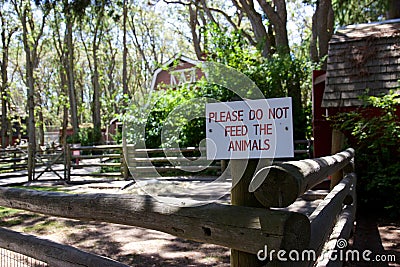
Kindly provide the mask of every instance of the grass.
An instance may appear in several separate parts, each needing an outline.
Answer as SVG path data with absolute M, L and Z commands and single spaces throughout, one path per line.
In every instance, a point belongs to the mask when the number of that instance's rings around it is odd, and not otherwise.
M 23 228 L 23 232 L 30 232 L 43 233 L 53 231 L 61 228 L 64 227 L 63 223 L 61 223 L 53 219 L 47 219 L 43 222 L 37 223 L 31 226 L 28 226 Z
M 3 207 L 0 207 L 0 227 L 5 227 L 22 226 L 22 232 L 29 232 L 42 233 L 53 232 L 65 226 L 63 223 L 58 221 L 53 218 L 49 218 L 44 216 L 41 219 L 41 215 L 38 214 L 15 209 Z
M 12 208 L 0 207 L 0 219 L 7 217 L 9 217 L 21 212 L 21 210 L 13 209 Z
M 32 219 L 38 218 L 41 216 L 38 214 L 29 212 L 21 210 L 4 207 L 0 207 L 0 227 L 9 227 L 27 224 L 32 224 Z M 43 219 L 44 221 L 34 223 L 33 225 L 27 226 L 23 228 L 23 232 L 36 232 L 43 233 L 52 230 L 57 229 L 64 226 L 62 224 L 54 220 L 44 217 Z M 36 190 L 50 192 L 69 192 L 58 187 L 46 186 L 16 186 L 13 188 Z
M 28 213 L 24 211 L 5 207 L 0 207 L 0 226 L 3 227 L 9 227 L 19 225 L 25 222 L 26 220 L 34 218 L 40 216 L 32 213 Z
M 12 188 L 26 189 L 42 191 L 51 192 L 62 192 L 67 193 L 68 191 L 55 186 L 15 186 Z

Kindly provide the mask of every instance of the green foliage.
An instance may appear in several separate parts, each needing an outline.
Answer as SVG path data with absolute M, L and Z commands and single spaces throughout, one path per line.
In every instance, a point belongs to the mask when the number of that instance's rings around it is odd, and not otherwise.
M 258 87 L 263 93 L 266 98 L 270 98 L 291 96 L 293 101 L 294 135 L 295 139 L 303 139 L 309 135 L 309 130 L 311 127 L 311 120 L 307 120 L 307 115 L 304 109 L 308 103 L 307 99 L 311 86 L 311 75 L 312 70 L 317 68 L 317 65 L 311 62 L 305 55 L 300 53 L 298 57 L 280 53 L 276 53 L 268 58 L 263 57 L 259 51 L 253 49 L 246 43 L 246 39 L 240 30 L 236 31 L 228 32 L 228 29 L 221 29 L 213 23 L 207 28 L 208 40 L 207 49 L 208 60 L 215 61 L 229 66 L 247 75 Z
M 96 140 L 99 140 L 99 134 L 101 137 L 101 132 L 97 131 L 94 130 L 93 127 L 81 127 L 79 133 L 67 137 L 67 143 L 72 144 L 80 143 L 82 146 L 86 146 L 97 145 Z
M 144 104 L 130 105 L 131 109 L 124 120 L 126 122 L 133 119 L 136 125 L 145 126 L 145 136 L 133 128 L 126 131 L 128 141 L 145 139 L 146 147 L 153 148 L 163 146 L 174 146 L 177 142 L 181 147 L 188 146 L 198 146 L 199 142 L 205 138 L 205 125 L 204 114 L 197 114 L 198 119 L 187 119 L 188 115 L 195 110 L 186 110 L 185 106 L 192 106 L 197 98 L 207 97 L 221 101 L 231 101 L 236 99 L 235 93 L 221 86 L 210 84 L 203 80 L 189 86 L 183 86 L 179 88 L 170 88 L 153 92 L 148 103 L 154 103 L 147 118 L 141 118 L 146 121 L 138 121 L 145 112 Z M 307 59 L 303 58 L 298 59 L 291 56 L 275 55 L 270 58 L 263 58 L 259 51 L 250 49 L 240 31 L 227 32 L 214 25 L 210 25 L 206 31 L 209 42 L 206 46 L 209 60 L 227 65 L 247 75 L 260 89 L 267 98 L 282 97 L 288 96 L 294 91 L 309 91 L 311 70 L 313 66 Z M 311 120 L 306 121 L 307 113 L 301 107 L 294 112 L 295 138 L 305 138 L 307 129 L 311 133 Z M 172 135 L 162 144 L 161 139 L 162 131 L 169 127 L 179 129 L 179 133 Z M 301 93 L 295 101 L 301 105 L 309 104 L 309 101 L 302 101 Z M 171 122 L 171 117 L 176 119 Z M 206 104 L 198 102 L 199 105 Z
M 351 145 L 355 145 L 356 151 L 356 170 L 359 177 L 358 188 L 360 202 L 363 207 L 370 209 L 374 208 L 379 211 L 383 211 L 392 216 L 400 216 L 400 164 L 399 160 L 400 156 L 400 119 L 396 110 L 400 103 L 399 95 L 392 93 L 381 97 L 369 96 L 363 96 L 367 108 L 348 113 L 340 113 L 333 119 L 334 127 L 346 133 L 351 136 L 350 141 Z
M 377 21 L 382 20 L 384 17 L 388 7 L 387 5 L 388 1 L 386 0 L 371 1 L 369 0 L 354 0 L 350 1 L 340 0 L 333 0 L 332 4 L 335 15 L 336 25 L 339 26 L 344 26 L 352 24 L 365 23 Z
M 208 60 L 217 62 L 234 68 L 237 70 L 242 72 L 246 70 L 251 66 L 257 65 L 257 63 L 261 63 L 262 57 L 259 51 L 252 49 L 247 43 L 240 30 L 229 32 L 229 28 L 221 28 L 212 22 L 206 29 L 206 33 L 208 42 L 205 46 L 205 51 Z

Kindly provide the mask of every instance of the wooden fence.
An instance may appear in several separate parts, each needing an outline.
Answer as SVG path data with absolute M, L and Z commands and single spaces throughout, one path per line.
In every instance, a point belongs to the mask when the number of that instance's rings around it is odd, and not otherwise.
M 122 152 L 122 145 L 78 146 L 70 145 L 63 148 L 49 148 L 37 151 L 35 155 L 35 167 L 45 167 L 34 174 L 33 180 L 37 180 L 46 172 L 52 172 L 61 179 L 69 181 L 75 177 L 80 176 L 103 177 L 119 179 L 129 179 L 131 175 L 129 171 Z M 165 149 L 170 153 L 183 153 L 185 158 L 167 156 L 164 149 L 136 149 L 133 154 L 129 154 L 130 166 L 135 165 L 136 172 L 145 173 L 149 170 L 155 170 L 161 173 L 169 172 L 175 174 L 181 170 L 180 161 L 195 160 L 201 160 L 199 148 L 191 147 L 186 148 L 171 148 Z M 16 171 L 27 170 L 28 161 L 27 148 L 9 148 L 7 149 L 0 149 L 0 172 L 8 172 L 7 178 L 27 176 L 25 173 L 16 173 Z M 295 140 L 295 155 L 302 157 L 311 158 L 312 140 Z M 227 165 L 227 161 L 223 160 L 218 160 L 203 169 L 217 173 L 224 171 Z M 93 167 L 98 167 L 96 171 L 83 172 L 78 170 L 86 168 L 93 170 Z M 191 166 L 194 171 L 202 168 L 202 166 Z M 59 173 L 64 172 L 63 178 Z M 187 165 L 184 170 L 190 169 Z
M 148 196 L 133 195 L 93 194 L 69 194 L 9 188 L 0 188 L 0 205 L 50 215 L 89 221 L 107 222 L 141 227 L 160 231 L 191 240 L 225 246 L 244 254 L 239 259 L 231 257 L 231 266 L 251 267 L 288 265 L 288 262 L 279 262 L 275 255 L 272 261 L 262 262 L 257 261 L 257 254 L 267 245 L 268 250 L 303 251 L 309 249 L 315 251 L 317 256 L 326 248 L 329 240 L 348 237 L 354 221 L 356 179 L 351 166 L 355 150 L 349 149 L 332 156 L 320 158 L 288 162 L 260 169 L 255 175 L 251 187 L 253 192 L 247 192 L 259 201 L 259 207 L 251 207 L 219 204 L 215 203 L 196 207 L 183 208 L 168 206 L 155 200 Z M 316 198 L 325 197 L 316 209 L 309 214 L 296 204 L 298 199 L 312 187 L 338 171 L 344 174 L 344 178 L 329 193 Z M 314 258 L 306 261 L 291 263 L 295 266 L 308 266 L 322 264 Z M 303 199 L 311 199 L 308 192 Z M 65 262 L 71 259 L 65 257 Z
M 28 153 L 27 148 L 21 147 L 11 147 L 13 148 L 0 149 L 0 172 L 4 173 L 5 172 L 10 173 L 6 176 L 9 178 L 14 177 L 20 177 L 27 176 L 26 173 L 16 173 L 16 171 L 27 170 L 28 162 Z M 61 179 L 63 178 L 57 172 L 64 172 L 64 167 L 58 167 L 58 169 L 54 169 L 54 165 L 59 164 L 64 164 L 64 151 L 59 148 L 50 148 L 52 149 L 38 150 L 35 155 L 35 167 L 45 167 L 41 170 L 37 170 L 36 176 L 34 174 L 33 181 L 38 179 L 44 174 L 42 173 L 50 171 L 52 172 Z
M 60 244 L 44 239 L 39 238 L 34 236 L 20 233 L 10 230 L 4 228 L 0 228 L 0 247 L 12 251 L 16 252 L 36 260 L 32 261 L 32 265 L 29 264 L 30 259 L 23 265 L 21 263 L 14 265 L 3 265 L 6 266 L 64 266 L 68 267 L 73 266 L 98 266 L 121 267 L 126 267 L 128 266 L 108 258 L 82 251 L 70 246 Z M 11 263 L 13 259 L 11 256 L 9 260 Z

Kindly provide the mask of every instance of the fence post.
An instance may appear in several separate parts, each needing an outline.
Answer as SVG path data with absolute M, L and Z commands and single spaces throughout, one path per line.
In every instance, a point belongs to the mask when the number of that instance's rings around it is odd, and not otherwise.
M 14 151 L 13 155 L 14 153 L 13 160 L 14 158 L 13 166 L 13 170 L 15 173 L 16 169 L 16 163 L 15 159 L 17 158 L 17 154 L 15 149 Z
M 344 134 L 338 130 L 334 129 L 332 132 L 332 146 L 331 150 L 332 154 L 333 155 L 339 152 L 343 149 L 344 139 Z M 330 190 L 331 190 L 342 180 L 343 176 L 343 171 L 341 170 L 337 172 L 333 174 L 332 173 L 330 185 Z
M 122 177 L 124 180 L 128 180 L 129 178 L 129 172 L 128 168 L 124 155 L 123 151 L 121 149 L 121 156 L 120 160 L 121 164 L 121 171 Z
M 65 165 L 64 178 L 66 181 L 70 181 L 71 167 L 71 150 L 69 145 L 67 144 L 65 144 L 65 150 L 64 148 L 65 157 L 64 155 L 65 161 Z
M 227 160 L 222 160 L 220 161 L 221 165 L 221 173 L 222 173 L 226 170 L 227 166 Z
M 253 177 L 257 170 L 268 165 L 270 165 L 269 160 L 261 159 L 243 159 L 232 159 L 231 162 L 232 186 L 231 193 L 231 205 L 254 207 L 263 207 L 261 203 L 257 200 L 253 193 L 249 193 L 249 185 Z M 230 263 L 231 267 L 240 267 L 247 266 L 258 267 L 264 264 L 260 261 L 259 261 L 256 255 L 241 251 L 233 249 L 231 249 Z
M 28 181 L 33 181 L 35 178 L 35 148 L 31 142 L 31 140 L 29 140 L 28 145 L 28 160 L 27 164 L 28 174 Z

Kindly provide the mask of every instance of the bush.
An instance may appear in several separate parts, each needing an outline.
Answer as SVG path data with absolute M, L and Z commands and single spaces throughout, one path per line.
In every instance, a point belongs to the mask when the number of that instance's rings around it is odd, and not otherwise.
M 275 54 L 269 58 L 264 58 L 260 52 L 248 45 L 240 30 L 230 32 L 221 29 L 214 24 L 210 24 L 205 31 L 208 42 L 205 48 L 207 60 L 223 64 L 247 75 L 258 87 L 266 98 L 292 96 L 293 105 L 294 139 L 303 139 L 310 136 L 311 128 L 311 119 L 307 119 L 307 111 L 305 107 L 311 102 L 305 100 L 311 87 L 311 71 L 315 66 L 305 58 L 296 58 L 292 55 L 285 55 Z M 170 113 L 178 106 L 185 106 L 185 101 L 190 101 L 198 97 L 209 97 L 222 102 L 235 100 L 235 94 L 228 89 L 201 81 L 189 86 L 173 89 L 160 90 L 153 93 L 151 101 L 156 103 L 151 112 L 146 122 L 134 122 L 143 126 L 145 123 L 146 133 L 144 137 L 132 128 L 131 133 L 126 136 L 129 140 L 138 140 L 138 138 L 145 138 L 147 148 L 153 148 L 160 147 L 162 128 L 169 123 L 166 119 Z M 176 140 L 168 140 L 172 142 L 177 142 L 182 146 L 197 146 L 200 141 L 205 138 L 205 117 L 197 119 L 189 120 L 182 119 L 177 125 L 181 130 Z M 141 117 L 143 103 L 139 104 L 128 112 L 128 117 Z M 306 97 L 301 96 L 302 91 Z
M 231 91 L 216 85 L 209 84 L 204 81 L 200 81 L 195 85 L 189 86 L 185 86 L 175 89 L 169 89 L 157 91 L 153 93 L 152 100 L 155 104 L 150 113 L 145 126 L 146 132 L 145 140 L 147 148 L 156 148 L 161 147 L 161 134 L 164 127 L 171 127 L 180 130 L 179 135 L 173 140 L 168 139 L 164 146 L 173 146 L 176 141 L 180 147 L 198 146 L 201 140 L 205 139 L 205 120 L 203 111 L 204 105 L 196 109 L 186 110 L 186 107 L 193 107 L 193 103 L 189 103 L 196 100 L 197 98 L 206 97 L 212 98 L 221 101 L 228 101 L 234 95 Z M 186 118 L 191 112 L 197 118 L 190 120 Z M 176 119 L 174 122 L 166 119 L 172 117 Z M 169 117 L 171 112 L 174 112 L 174 115 Z M 197 104 L 202 105 L 202 103 Z
M 361 208 L 382 212 L 386 215 L 396 217 L 400 216 L 400 123 L 400 119 L 396 110 L 400 103 L 399 94 L 391 94 L 380 97 L 368 96 L 362 97 L 367 106 L 362 109 L 349 113 L 341 113 L 333 118 L 334 127 L 346 133 L 349 138 L 350 145 L 355 147 L 356 151 L 356 171 L 359 178 L 358 183 L 359 202 Z

